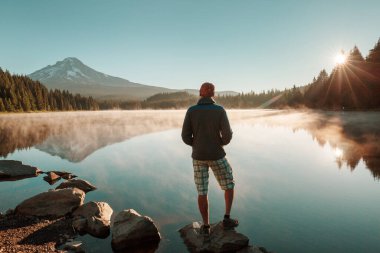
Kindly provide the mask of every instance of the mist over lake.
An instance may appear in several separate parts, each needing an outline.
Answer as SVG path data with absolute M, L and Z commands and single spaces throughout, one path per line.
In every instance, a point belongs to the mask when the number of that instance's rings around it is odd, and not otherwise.
M 231 144 L 225 147 L 228 158 L 232 165 L 236 182 L 236 194 L 232 214 L 240 219 L 239 232 L 246 234 L 254 245 L 262 245 L 275 252 L 379 252 L 380 224 L 379 180 L 380 176 L 380 112 L 339 112 L 268 110 L 227 110 L 234 135 Z M 193 180 L 191 149 L 182 142 L 180 135 L 185 110 L 150 111 L 139 111 L 67 112 L 0 115 L 0 159 L 18 160 L 46 171 L 53 170 L 63 170 L 71 172 L 93 183 L 98 189 L 87 194 L 85 201 L 107 201 L 116 212 L 130 207 L 155 220 L 163 237 L 157 252 L 185 252 L 186 248 L 176 230 L 193 221 L 200 220 L 196 202 L 197 193 Z M 40 176 L 16 181 L 0 181 L 0 211 L 4 212 L 29 197 L 55 187 L 48 184 Z M 224 212 L 223 193 L 211 175 L 209 191 L 211 223 L 222 220 Z M 97 239 L 84 235 L 83 239 L 87 252 L 111 252 L 110 239 Z

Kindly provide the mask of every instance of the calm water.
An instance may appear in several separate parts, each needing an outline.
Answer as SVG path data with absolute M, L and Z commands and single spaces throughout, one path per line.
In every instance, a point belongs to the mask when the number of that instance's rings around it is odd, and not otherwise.
M 278 253 L 311 252 L 380 252 L 380 200 L 379 178 L 380 174 L 380 113 L 329 113 L 262 110 L 228 111 L 234 134 L 232 143 L 226 147 L 227 156 L 233 166 L 236 183 L 236 194 L 232 215 L 239 218 L 241 224 L 237 230 L 247 235 L 252 243 L 263 246 Z M 43 170 L 63 170 L 72 172 L 97 186 L 98 190 L 86 194 L 86 201 L 107 201 L 115 211 L 131 208 L 154 219 L 163 237 L 157 252 L 187 252 L 177 230 L 192 221 L 199 220 L 190 154 L 191 148 L 182 143 L 179 133 L 185 111 L 155 111 L 127 112 L 97 112 L 0 115 L 0 159 L 20 160 L 24 163 L 36 166 Z M 12 208 L 24 199 L 58 185 L 50 186 L 40 177 L 0 183 L 0 212 Z M 209 190 L 211 221 L 218 222 L 224 214 L 223 194 L 212 175 Z M 85 236 L 83 240 L 88 252 L 111 252 L 110 237 L 103 240 Z

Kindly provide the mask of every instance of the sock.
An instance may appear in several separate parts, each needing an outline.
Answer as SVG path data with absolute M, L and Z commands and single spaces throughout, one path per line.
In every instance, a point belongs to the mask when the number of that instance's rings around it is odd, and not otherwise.
M 230 215 L 225 214 L 224 217 L 224 219 L 229 219 L 230 217 Z

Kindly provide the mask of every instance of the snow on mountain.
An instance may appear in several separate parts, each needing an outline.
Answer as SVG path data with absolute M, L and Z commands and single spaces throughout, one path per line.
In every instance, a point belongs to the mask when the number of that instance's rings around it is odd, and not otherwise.
M 53 65 L 49 65 L 28 75 L 31 79 L 41 81 L 47 88 L 54 89 L 67 90 L 73 93 L 78 93 L 82 95 L 91 96 L 99 99 L 116 100 L 127 100 L 144 99 L 158 93 L 167 93 L 179 91 L 178 89 L 171 89 L 160 87 L 147 85 L 131 82 L 125 79 L 108 75 L 95 70 L 87 66 L 78 59 L 74 57 L 69 57 L 57 62 Z M 188 93 L 199 94 L 198 90 L 186 90 Z M 231 94 L 235 92 L 227 92 Z
M 67 90 L 73 93 L 77 93 L 90 96 L 101 99 L 115 99 L 119 100 L 138 99 L 142 99 L 155 94 L 165 92 L 174 92 L 175 90 L 131 82 L 128 80 L 108 75 L 95 70 L 89 67 L 75 57 L 69 57 L 57 62 L 53 65 L 49 65 L 28 75 L 31 79 L 40 81 L 42 83 L 48 88 L 55 89 Z
M 43 83 L 54 88 L 59 88 L 53 86 L 60 86 L 63 84 L 70 84 L 93 85 L 101 85 L 115 87 L 138 87 L 142 85 L 134 83 L 124 79 L 107 75 L 103 73 L 97 71 L 91 68 L 84 64 L 78 59 L 74 57 L 70 57 L 63 60 L 53 65 L 49 65 L 41 69 L 30 74 L 29 77 L 35 80 L 38 80 Z

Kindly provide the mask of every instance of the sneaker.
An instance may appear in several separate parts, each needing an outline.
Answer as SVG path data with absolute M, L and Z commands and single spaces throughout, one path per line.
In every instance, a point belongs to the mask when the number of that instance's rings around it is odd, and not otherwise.
M 223 227 L 227 229 L 230 228 L 234 228 L 238 226 L 239 224 L 238 220 L 236 219 L 228 218 L 224 218 L 223 221 Z
M 204 236 L 209 236 L 210 234 L 210 225 L 202 225 L 200 229 L 200 234 Z
M 210 233 L 211 235 L 210 229 L 210 225 L 202 225 L 200 229 L 200 234 L 203 238 L 203 245 L 207 245 L 211 242 L 211 238 Z

